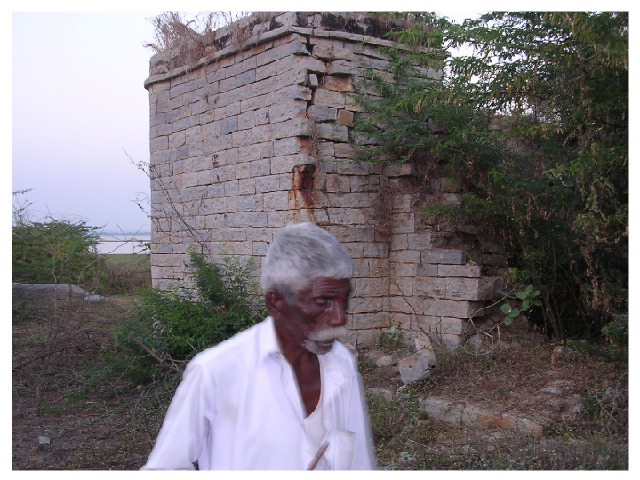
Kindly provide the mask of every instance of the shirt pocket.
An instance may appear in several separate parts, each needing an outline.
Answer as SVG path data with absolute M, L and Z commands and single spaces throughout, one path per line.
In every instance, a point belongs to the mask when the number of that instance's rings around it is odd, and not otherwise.
M 352 464 L 356 433 L 348 431 L 338 431 L 334 430 L 326 435 L 323 441 L 330 442 L 324 454 L 330 470 L 350 470 Z

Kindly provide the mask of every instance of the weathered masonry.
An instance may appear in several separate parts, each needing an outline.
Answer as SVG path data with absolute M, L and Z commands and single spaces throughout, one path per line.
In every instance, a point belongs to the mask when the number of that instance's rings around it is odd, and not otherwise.
M 342 14 L 289 12 L 278 14 L 257 14 L 216 32 L 215 48 L 187 66 L 173 67 L 174 59 L 167 53 L 155 55 L 150 62 L 150 76 L 145 83 L 150 99 L 150 163 L 152 219 L 152 283 L 162 289 L 172 282 L 188 279 L 187 248 L 193 244 L 214 257 L 223 250 L 233 255 L 262 257 L 276 232 L 289 222 L 312 221 L 330 231 L 347 247 L 356 265 L 350 319 L 353 345 L 369 343 L 383 329 L 395 325 L 412 334 L 419 345 L 427 347 L 430 338 L 456 346 L 471 314 L 496 292 L 498 278 L 483 276 L 481 266 L 469 260 L 463 249 L 454 249 L 457 232 L 426 223 L 418 212 L 425 203 L 459 204 L 461 195 L 442 178 L 430 178 L 430 195 L 419 195 L 410 188 L 413 173 L 410 165 L 391 167 L 350 162 L 357 152 L 349 142 L 354 114 L 361 110 L 350 96 L 355 82 L 370 69 L 383 69 L 388 63 L 379 48 L 390 43 L 375 36 L 381 29 L 374 16 L 358 13 Z M 429 72 L 436 79 L 440 72 Z

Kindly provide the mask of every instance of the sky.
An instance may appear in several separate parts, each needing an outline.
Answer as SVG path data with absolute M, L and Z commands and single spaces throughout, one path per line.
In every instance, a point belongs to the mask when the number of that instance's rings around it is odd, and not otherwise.
M 104 228 L 104 232 L 141 233 L 150 231 L 150 222 L 134 200 L 146 198 L 149 192 L 149 178 L 133 164 L 148 161 L 148 95 L 143 84 L 148 75 L 148 64 L 153 51 L 142 44 L 153 40 L 154 32 L 150 19 L 165 11 L 176 10 L 178 6 L 160 2 L 146 3 L 159 11 L 77 12 L 63 2 L 55 6 L 63 11 L 38 11 L 38 5 L 50 9 L 49 3 L 23 2 L 11 10 L 11 94 L 12 116 L 11 145 L 11 191 L 31 190 L 12 199 L 29 202 L 35 220 L 48 216 L 86 221 L 88 225 Z M 481 4 L 459 1 L 456 6 L 460 10 L 437 12 L 458 21 L 475 16 Z M 240 2 L 237 6 L 244 10 L 291 10 L 301 6 L 275 3 L 255 5 Z M 389 3 L 353 2 L 353 10 L 389 10 Z M 201 3 L 181 2 L 178 7 L 184 11 L 198 12 L 205 9 Z M 343 2 L 328 2 L 322 7 L 329 11 L 346 9 Z M 109 2 L 112 7 L 126 9 L 131 2 Z M 417 6 L 394 3 L 395 8 Z
M 148 64 L 153 51 L 142 46 L 143 41 L 153 41 L 153 27 L 148 20 L 161 12 L 12 12 L 12 191 L 33 189 L 20 197 L 29 201 L 36 216 L 50 215 L 56 218 L 85 219 L 91 226 L 104 227 L 106 231 L 150 231 L 150 222 L 133 200 L 149 193 L 149 181 L 145 174 L 137 169 L 133 162 L 148 161 L 148 95 L 143 84 L 148 75 Z

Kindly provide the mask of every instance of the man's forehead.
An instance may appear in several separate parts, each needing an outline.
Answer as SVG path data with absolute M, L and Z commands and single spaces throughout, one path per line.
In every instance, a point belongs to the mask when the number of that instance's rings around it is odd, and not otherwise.
M 318 277 L 311 280 L 306 288 L 302 289 L 300 293 L 307 294 L 334 293 L 340 293 L 347 294 L 351 291 L 350 278 L 338 279 L 322 277 Z

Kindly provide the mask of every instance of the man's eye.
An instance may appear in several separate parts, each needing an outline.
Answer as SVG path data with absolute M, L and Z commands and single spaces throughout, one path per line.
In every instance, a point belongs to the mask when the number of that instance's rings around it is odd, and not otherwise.
M 328 304 L 328 299 L 320 298 L 318 300 L 317 298 L 315 302 L 317 306 L 327 306 Z

